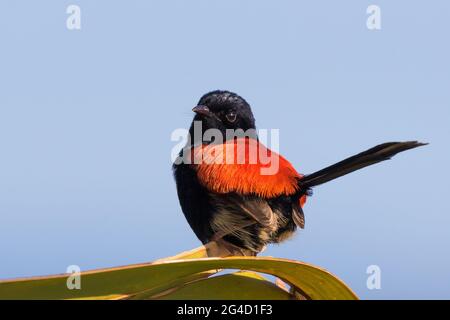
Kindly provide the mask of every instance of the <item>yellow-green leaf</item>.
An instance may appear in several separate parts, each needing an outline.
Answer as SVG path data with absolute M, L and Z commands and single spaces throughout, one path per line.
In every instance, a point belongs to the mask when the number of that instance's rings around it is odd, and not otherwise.
M 231 274 L 227 274 L 191 282 L 162 294 L 146 298 L 151 299 L 178 300 L 196 299 L 219 300 L 263 300 L 267 299 L 274 300 L 286 300 L 293 299 L 293 296 L 258 274 L 251 272 L 242 271 Z
M 186 260 L 172 260 L 90 271 L 81 274 L 81 290 L 67 290 L 66 282 L 68 275 L 62 275 L 14 280 L 0 282 L 0 299 L 87 299 L 124 298 L 144 294 L 149 297 L 206 276 L 202 272 L 219 269 L 234 269 L 249 270 L 274 275 L 293 285 L 296 289 L 309 299 L 357 299 L 356 295 L 340 280 L 326 271 L 308 264 L 295 261 L 265 257 L 231 257 L 229 258 L 209 258 Z

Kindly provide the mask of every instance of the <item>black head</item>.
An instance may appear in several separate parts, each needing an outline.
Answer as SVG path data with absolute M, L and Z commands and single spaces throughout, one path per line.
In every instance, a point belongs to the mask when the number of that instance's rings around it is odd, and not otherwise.
M 203 134 L 207 129 L 219 129 L 225 138 L 227 129 L 236 130 L 241 129 L 244 131 L 251 131 L 255 129 L 255 120 L 249 104 L 241 97 L 233 92 L 216 90 L 208 93 L 201 97 L 197 106 L 192 109 L 196 114 L 193 121 L 201 121 Z

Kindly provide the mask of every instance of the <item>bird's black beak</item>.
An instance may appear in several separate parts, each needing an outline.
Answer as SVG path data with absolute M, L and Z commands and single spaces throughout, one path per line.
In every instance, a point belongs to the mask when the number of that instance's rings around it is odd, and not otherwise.
M 192 109 L 192 111 L 200 115 L 208 116 L 211 115 L 211 112 L 207 106 L 202 105 L 198 105 Z

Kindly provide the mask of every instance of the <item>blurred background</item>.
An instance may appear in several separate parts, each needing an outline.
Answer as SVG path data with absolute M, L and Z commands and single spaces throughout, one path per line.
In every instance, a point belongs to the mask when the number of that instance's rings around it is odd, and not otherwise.
M 193 248 L 200 245 L 181 214 L 171 170 L 172 130 L 188 127 L 192 118 L 191 110 L 202 94 L 214 89 L 229 89 L 243 96 L 252 106 L 260 129 L 280 128 L 280 150 L 300 172 L 309 173 L 379 143 L 394 140 L 422 140 L 431 145 L 399 155 L 394 159 L 317 188 L 305 207 L 306 228 L 285 244 L 270 247 L 264 254 L 309 262 L 326 268 L 347 282 L 362 299 L 450 298 L 450 206 L 448 201 L 450 116 L 450 89 L 449 1 L 443 1 L 323 1 L 201 0 L 189 1 L 27 1 L 19 0 L 0 2 L 0 279 L 65 272 L 68 265 L 79 265 L 82 270 L 144 262 Z M 66 29 L 67 9 L 72 3 L 81 7 L 81 30 Z M 381 30 L 368 30 L 366 8 L 373 3 L 381 8 Z M 378 265 L 381 270 L 381 290 L 369 290 L 366 285 L 368 265 Z

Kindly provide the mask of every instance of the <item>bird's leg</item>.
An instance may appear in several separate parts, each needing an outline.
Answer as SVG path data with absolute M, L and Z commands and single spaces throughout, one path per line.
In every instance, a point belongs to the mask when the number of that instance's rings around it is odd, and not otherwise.
M 208 245 L 214 242 L 214 246 L 211 246 L 215 249 L 208 252 L 208 257 L 219 257 L 242 256 L 256 256 L 258 253 L 254 251 L 247 249 L 242 248 L 235 245 L 227 241 L 222 238 L 219 239 L 214 241 L 207 244 Z

